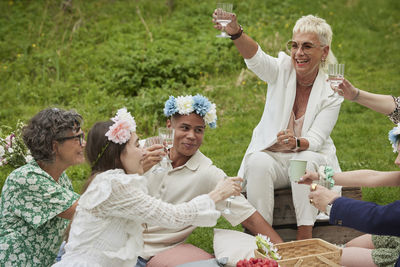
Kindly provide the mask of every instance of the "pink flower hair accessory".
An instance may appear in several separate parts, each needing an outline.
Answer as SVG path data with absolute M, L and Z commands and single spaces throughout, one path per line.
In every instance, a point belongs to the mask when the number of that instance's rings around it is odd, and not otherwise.
M 106 132 L 105 136 L 107 136 L 109 141 L 111 141 L 115 143 L 122 144 L 126 143 L 130 138 L 131 136 L 131 132 L 136 132 L 136 123 L 130 112 L 128 112 L 126 108 L 122 108 L 117 111 L 117 112 L 116 116 L 110 119 L 115 122 L 114 123 L 113 125 L 108 128 L 110 129 Z

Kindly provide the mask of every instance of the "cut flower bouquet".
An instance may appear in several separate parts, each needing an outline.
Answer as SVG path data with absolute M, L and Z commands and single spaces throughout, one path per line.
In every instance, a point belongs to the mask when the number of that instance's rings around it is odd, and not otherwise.
M 25 145 L 22 138 L 22 131 L 24 124 L 19 121 L 16 125 L 15 129 L 10 131 L 10 133 L 3 135 L 4 130 L 10 130 L 11 128 L 7 126 L 2 126 L 0 130 L 0 166 L 10 166 L 13 168 L 17 168 L 24 165 L 28 162 L 33 159 L 28 148 Z

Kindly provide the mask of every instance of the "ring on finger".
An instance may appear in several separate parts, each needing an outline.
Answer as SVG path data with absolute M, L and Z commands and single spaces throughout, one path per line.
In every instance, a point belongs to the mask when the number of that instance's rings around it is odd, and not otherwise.
M 283 142 L 283 143 L 288 144 L 289 140 L 288 139 L 284 139 Z
M 313 199 L 309 199 L 309 203 L 312 204 L 313 204 Z
M 317 184 L 311 184 L 311 191 L 315 191 L 317 186 Z

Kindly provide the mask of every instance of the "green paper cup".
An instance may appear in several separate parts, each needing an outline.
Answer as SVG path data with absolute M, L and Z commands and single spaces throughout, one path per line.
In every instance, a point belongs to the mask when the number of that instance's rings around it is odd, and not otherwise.
M 290 180 L 294 182 L 298 182 L 303 175 L 304 177 L 304 175 L 306 171 L 307 161 L 303 160 L 298 160 L 292 159 L 290 160 L 289 171 L 289 176 Z

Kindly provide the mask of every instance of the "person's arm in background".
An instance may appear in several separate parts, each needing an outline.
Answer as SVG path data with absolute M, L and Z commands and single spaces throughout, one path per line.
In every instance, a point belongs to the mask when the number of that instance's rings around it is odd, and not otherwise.
M 354 170 L 356 171 L 351 171 L 335 173 L 332 177 L 334 180 L 336 185 L 339 185 L 347 187 L 352 187 L 356 186 L 361 187 L 367 187 L 390 186 L 400 186 L 400 171 L 391 171 L 387 172 L 371 170 Z M 305 175 L 301 179 L 298 184 L 310 184 L 314 181 L 319 180 L 319 175 L 317 172 L 307 171 Z
M 280 243 L 284 242 L 283 241 L 279 235 L 272 227 L 262 216 L 258 211 L 255 211 L 251 216 L 241 223 L 243 227 L 244 227 L 250 231 L 253 235 L 261 234 L 269 237 L 274 244 Z
M 343 93 L 341 93 L 345 99 L 355 102 L 377 112 L 387 115 L 391 114 L 396 108 L 396 104 L 393 97 L 389 95 L 384 95 L 371 93 L 357 88 L 352 85 L 348 80 L 344 79 L 343 82 L 339 85 L 339 89 L 343 90 Z

